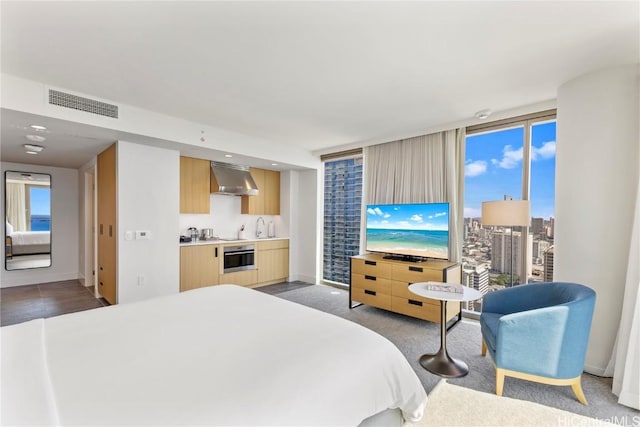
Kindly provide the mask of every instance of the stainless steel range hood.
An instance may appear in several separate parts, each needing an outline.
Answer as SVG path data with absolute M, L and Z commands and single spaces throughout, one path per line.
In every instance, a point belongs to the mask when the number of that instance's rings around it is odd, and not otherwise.
M 258 189 L 255 182 L 251 176 L 248 167 L 211 161 L 211 168 L 212 177 L 211 182 L 211 193 L 231 195 L 258 195 Z

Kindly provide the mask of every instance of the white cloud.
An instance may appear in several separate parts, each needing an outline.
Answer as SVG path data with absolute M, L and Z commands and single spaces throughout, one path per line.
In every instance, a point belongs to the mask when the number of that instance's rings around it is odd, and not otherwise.
M 492 163 L 496 164 L 500 167 L 506 169 L 511 169 L 517 166 L 522 160 L 523 154 L 522 147 L 515 149 L 510 145 L 506 145 L 503 149 L 503 158 L 498 162 L 494 162 L 495 159 L 492 160 Z
M 423 220 L 422 215 L 418 214 L 414 214 L 410 219 L 415 222 L 421 223 Z
M 381 216 L 382 217 L 387 218 L 391 215 L 385 214 L 384 214 L 382 210 L 378 207 L 374 208 L 369 208 L 367 209 L 367 213 L 371 215 Z
M 471 161 L 465 165 L 465 177 L 472 177 L 484 174 L 487 169 L 487 162 L 482 160 L 476 161 Z
M 441 213 L 437 213 L 436 212 L 435 217 L 446 216 L 447 214 L 447 212 L 439 212 Z
M 463 214 L 464 218 L 477 218 L 481 217 L 481 209 L 475 208 L 464 207 L 464 212 Z
M 532 160 L 545 159 L 551 158 L 555 156 L 556 148 L 556 141 L 549 141 L 544 143 L 541 147 L 532 147 Z

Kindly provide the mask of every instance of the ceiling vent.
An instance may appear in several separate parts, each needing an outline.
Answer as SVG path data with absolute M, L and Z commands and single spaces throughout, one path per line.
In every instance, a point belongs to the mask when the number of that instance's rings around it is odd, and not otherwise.
M 62 92 L 49 89 L 49 104 L 77 110 L 99 115 L 118 119 L 118 106 Z

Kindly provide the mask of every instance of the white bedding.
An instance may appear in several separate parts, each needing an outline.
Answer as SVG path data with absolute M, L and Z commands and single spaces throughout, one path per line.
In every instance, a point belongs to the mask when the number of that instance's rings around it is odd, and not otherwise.
M 365 418 L 389 408 L 400 408 L 406 420 L 415 421 L 422 417 L 426 394 L 417 376 L 399 350 L 385 338 L 361 326 L 329 314 L 252 290 L 232 285 L 219 285 L 137 303 L 114 306 L 15 325 L 2 328 L 2 424 L 125 425 L 357 425 Z
M 50 243 L 50 231 L 14 231 L 10 236 L 12 239 L 12 243 L 14 246 L 35 245 L 44 245 Z

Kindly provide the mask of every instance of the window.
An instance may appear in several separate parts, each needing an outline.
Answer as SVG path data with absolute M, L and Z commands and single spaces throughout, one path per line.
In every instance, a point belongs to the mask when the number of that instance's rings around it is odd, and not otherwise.
M 28 207 L 27 211 L 29 215 L 29 226 L 31 231 L 51 231 L 50 221 L 51 223 L 50 208 L 51 203 L 50 198 L 50 193 L 51 191 L 49 187 L 35 186 L 27 186 L 28 190 Z
M 553 276 L 553 240 L 555 172 L 555 139 L 556 131 L 555 110 L 502 123 L 489 124 L 482 127 L 468 128 L 465 149 L 464 223 L 462 259 L 464 284 L 476 288 L 484 294 L 501 288 L 529 282 L 551 281 Z M 530 200 L 531 210 L 530 227 L 483 226 L 481 220 L 481 205 L 483 201 L 508 200 Z M 481 301 L 469 303 L 467 310 L 481 311 Z M 513 283 L 511 279 L 511 265 L 513 269 Z
M 350 284 L 350 257 L 360 253 L 360 235 L 363 171 L 362 156 L 359 157 L 324 161 L 324 229 L 323 252 L 323 280 L 343 284 Z

